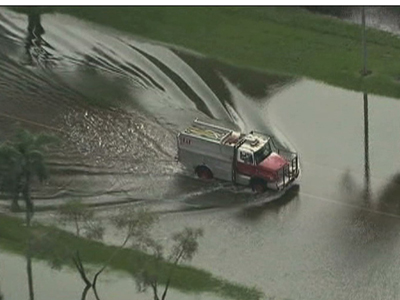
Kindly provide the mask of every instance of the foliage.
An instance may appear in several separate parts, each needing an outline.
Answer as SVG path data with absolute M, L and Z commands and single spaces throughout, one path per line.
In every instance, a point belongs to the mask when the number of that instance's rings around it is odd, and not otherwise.
M 36 177 L 41 182 L 48 178 L 48 171 L 45 160 L 44 155 L 47 146 L 58 141 L 56 137 L 46 134 L 33 134 L 26 130 L 20 129 L 16 134 L 12 140 L 0 144 L 0 187 L 2 191 L 11 195 L 13 200 L 12 203 L 12 210 L 19 210 L 19 206 L 18 201 L 21 193 L 26 206 L 27 218 L 28 223 L 33 213 L 33 203 L 31 197 L 31 188 L 32 180 Z
M 152 226 L 158 221 L 158 217 L 156 214 L 152 213 L 145 209 L 141 208 L 137 208 L 133 207 L 125 207 L 120 209 L 119 213 L 111 218 L 112 224 L 119 230 L 124 230 L 125 240 L 123 246 L 130 241 L 132 247 L 143 250 L 154 246 L 154 241 L 150 238 L 150 234 L 149 232 Z
M 80 255 L 86 264 L 97 265 L 102 265 L 119 247 L 107 245 L 98 242 L 78 237 L 74 234 L 49 226 L 40 225 L 35 223 L 32 228 L 35 237 L 47 237 L 48 242 L 51 238 L 55 238 L 52 247 L 46 245 L 45 240 L 42 244 L 53 251 L 34 251 L 36 260 L 38 259 L 50 262 L 54 256 L 59 256 L 61 266 L 67 266 L 74 267 L 73 263 L 71 259 L 62 259 L 62 253 L 70 255 L 70 249 L 79 249 Z M 193 293 L 209 292 L 233 299 L 240 300 L 244 299 L 251 300 L 261 299 L 263 295 L 260 291 L 254 288 L 237 284 L 215 277 L 208 272 L 193 267 L 178 265 L 174 273 L 174 279 L 171 283 L 171 286 L 184 292 Z M 19 218 L 12 217 L 0 214 L 0 247 L 4 250 L 10 251 L 24 256 L 26 249 L 26 240 L 29 235 L 29 230 Z M 125 248 L 120 250 L 119 254 L 114 259 L 110 261 L 109 266 L 114 269 L 124 271 L 135 276 L 140 273 L 143 265 L 149 264 L 154 257 L 150 255 L 132 248 Z M 160 283 L 164 283 L 170 268 L 170 263 L 160 261 L 159 266 L 160 273 L 158 275 Z
M 94 274 L 89 274 L 85 266 L 85 262 L 82 258 L 80 247 L 75 247 L 71 245 L 63 243 L 59 236 L 58 231 L 52 230 L 41 235 L 37 235 L 36 242 L 34 246 L 36 253 L 43 253 L 50 257 L 50 263 L 53 268 L 60 269 L 66 261 L 71 260 L 81 278 L 85 285 L 83 290 L 81 300 L 86 299 L 87 293 L 92 290 L 96 299 L 100 299 L 97 289 L 97 282 L 99 277 L 103 272 L 124 248 L 130 240 L 132 242 L 132 246 L 137 248 L 148 247 L 151 240 L 149 236 L 149 231 L 157 219 L 156 215 L 140 208 L 131 207 L 121 209 L 119 213 L 111 218 L 111 222 L 119 230 L 125 230 L 123 242 L 105 260 L 101 262 L 101 267 L 97 269 Z M 71 221 L 75 226 L 76 236 L 81 236 L 80 231 L 82 222 L 84 227 L 86 237 L 93 240 L 95 239 L 102 240 L 104 232 L 104 227 L 94 221 L 94 211 L 89 209 L 79 200 L 71 200 L 59 208 L 57 216 L 60 221 L 65 224 Z
M 203 229 L 198 229 L 190 228 L 186 227 L 183 231 L 172 234 L 172 239 L 174 242 L 169 255 L 165 257 L 163 246 L 154 242 L 151 248 L 153 249 L 153 259 L 149 261 L 150 263 L 144 266 L 139 275 L 135 278 L 139 291 L 143 291 L 150 287 L 152 288 L 153 294 L 155 300 L 165 300 L 175 270 L 178 264 L 183 261 L 190 261 L 194 256 L 198 250 L 198 238 L 203 236 Z M 159 275 L 161 274 L 160 269 L 160 261 L 168 260 L 171 263 L 167 275 L 164 290 L 160 298 L 159 294 Z
M 72 222 L 75 227 L 76 235 L 80 237 L 82 229 L 84 230 L 84 234 L 87 238 L 91 239 L 102 240 L 104 233 L 104 228 L 99 221 L 96 221 L 94 211 L 93 209 L 89 209 L 80 199 L 72 199 L 67 202 L 59 207 L 57 213 L 59 223 L 66 225 L 68 223 Z
M 44 152 L 47 145 L 54 143 L 57 139 L 53 136 L 45 134 L 32 134 L 26 130 L 20 129 L 16 134 L 13 140 L 4 143 L 0 145 L 0 187 L 2 191 L 11 194 L 12 198 L 11 210 L 16 211 L 20 210 L 18 202 L 21 193 L 25 204 L 25 218 L 27 227 L 31 228 L 31 221 L 34 211 L 34 207 L 31 195 L 31 186 L 35 176 L 41 182 L 47 178 L 48 173 L 44 157 Z M 32 267 L 32 236 L 29 234 L 27 238 L 27 249 L 26 251 L 29 299 L 34 300 L 33 276 Z

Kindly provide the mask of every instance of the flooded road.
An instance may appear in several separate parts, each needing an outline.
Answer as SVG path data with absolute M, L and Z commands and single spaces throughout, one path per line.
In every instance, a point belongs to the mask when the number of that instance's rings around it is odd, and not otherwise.
M 62 201 L 72 196 L 81 197 L 87 202 L 132 201 L 140 199 L 160 199 L 183 196 L 187 193 L 198 192 L 199 185 L 180 175 L 182 171 L 173 159 L 176 154 L 176 133 L 191 123 L 194 118 L 199 117 L 205 120 L 215 119 L 227 125 L 239 127 L 244 130 L 256 129 L 269 131 L 268 118 L 256 111 L 265 106 L 268 96 L 294 79 L 253 72 L 250 79 L 242 70 L 207 59 L 124 35 L 105 28 L 95 28 L 90 24 L 63 15 L 44 15 L 40 17 L 29 17 L 4 10 L 0 18 L 0 34 L 4 41 L 1 45 L 1 73 L 0 83 L 3 88 L 0 120 L 2 124 L 0 137 L 5 138 L 11 135 L 17 124 L 36 130 L 50 130 L 61 136 L 63 153 L 53 153 L 50 158 L 53 175 L 45 189 L 38 190 L 36 196 L 38 204 L 45 205 L 52 199 Z M 44 28 L 37 32 L 27 33 L 27 28 Z M 176 185 L 184 186 L 184 193 L 177 191 Z M 111 104 L 115 108 L 109 109 L 100 108 Z M 247 101 L 252 101 L 254 105 L 249 106 Z
M 288 133 L 291 141 L 301 155 L 302 175 L 299 181 L 300 189 L 298 193 L 288 194 L 278 201 L 259 206 L 187 213 L 163 216 L 163 229 L 158 232 L 161 237 L 184 221 L 188 224 L 204 227 L 206 238 L 194 263 L 210 270 L 214 273 L 234 280 L 261 287 L 266 294 L 282 299 L 398 299 L 400 290 L 398 286 L 400 261 L 399 244 L 400 209 L 399 205 L 400 185 L 399 176 L 400 164 L 398 152 L 400 140 L 396 131 L 400 126 L 400 121 L 396 116 L 400 110 L 400 103 L 396 100 L 373 96 L 369 97 L 370 195 L 364 199 L 364 139 L 363 100 L 362 95 L 304 80 L 273 97 L 269 106 L 271 121 L 283 132 Z
M 50 157 L 52 176 L 45 189 L 37 189 L 35 196 L 39 205 L 54 204 L 78 196 L 91 203 L 146 200 L 150 203 L 160 203 L 159 210 L 175 212 L 163 214 L 155 235 L 162 239 L 185 226 L 203 227 L 205 234 L 192 265 L 206 269 L 218 276 L 261 289 L 269 297 L 280 299 L 398 299 L 400 274 L 399 229 L 400 164 L 399 153 L 400 104 L 398 100 L 368 95 L 368 132 L 365 128 L 363 94 L 331 87 L 308 80 L 274 76 L 235 68 L 177 49 L 172 49 L 62 15 L 42 15 L 40 21 L 45 33 L 27 34 L 28 16 L 0 10 L 0 84 L 2 91 L 0 98 L 0 141 L 10 136 L 18 124 L 33 130 L 50 130 L 63 137 L 63 153 L 52 153 Z M 175 134 L 190 123 L 196 116 L 246 130 L 257 129 L 274 135 L 280 144 L 299 152 L 302 172 L 298 186 L 280 199 L 267 204 L 251 205 L 251 201 L 261 197 L 220 182 L 205 183 L 186 173 L 173 160 L 176 151 Z M 366 152 L 369 160 L 369 179 L 365 173 Z M 112 110 L 93 104 L 115 104 Z M 184 211 L 187 206 L 198 210 Z M 116 290 L 114 298 L 123 295 Z M 370 143 L 365 144 L 365 133 Z M 38 24 L 38 18 L 29 21 Z

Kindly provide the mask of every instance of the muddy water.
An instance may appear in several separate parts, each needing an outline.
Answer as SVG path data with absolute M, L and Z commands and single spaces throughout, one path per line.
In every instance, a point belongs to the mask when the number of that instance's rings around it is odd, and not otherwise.
M 148 203 L 160 203 L 157 209 L 166 211 L 177 208 L 177 213 L 163 214 L 160 227 L 155 230 L 156 236 L 166 240 L 169 233 L 185 226 L 202 226 L 205 231 L 199 254 L 192 263 L 219 276 L 258 288 L 275 299 L 398 299 L 400 272 L 398 245 L 400 179 L 399 138 L 398 134 L 400 105 L 398 100 L 370 95 L 368 101 L 368 130 L 369 144 L 365 145 L 364 99 L 362 95 L 310 81 L 276 77 L 237 69 L 176 49 L 171 49 L 61 15 L 42 15 L 40 21 L 45 33 L 27 34 L 29 17 L 4 10 L 0 12 L 1 97 L 0 140 L 11 135 L 18 122 L 33 130 L 50 128 L 63 138 L 64 152 L 51 154 L 52 177 L 46 188 L 36 191 L 37 203 L 57 203 L 76 195 L 93 202 L 147 199 Z M 174 135 L 180 129 L 188 125 L 195 116 L 248 130 L 257 129 L 273 134 L 280 143 L 299 152 L 302 170 L 299 186 L 276 201 L 266 204 L 251 205 L 253 194 L 219 182 L 205 183 L 192 178 L 172 161 L 176 151 Z M 180 204 L 210 208 L 206 210 L 180 211 Z M 119 108 L 107 109 L 91 105 L 99 101 L 114 104 Z M 365 176 L 365 149 L 368 148 L 369 180 Z M 366 182 L 370 183 L 366 194 Z
M 278 201 L 263 205 L 227 209 L 165 215 L 162 220 L 163 228 L 156 231 L 159 236 L 164 237 L 175 227 L 182 224 L 205 228 L 205 238 L 194 264 L 211 270 L 215 274 L 261 288 L 267 295 L 283 299 L 398 299 L 400 289 L 398 284 L 400 263 L 399 244 L 400 213 L 398 201 L 400 194 L 399 172 L 400 168 L 399 153 L 400 139 L 397 133 L 400 123 L 397 117 L 400 110 L 400 101 L 374 96 L 369 97 L 369 128 L 370 192 L 369 197 L 364 197 L 365 184 L 364 103 L 362 95 L 304 80 L 271 98 L 268 105 L 271 121 L 277 128 L 286 133 L 291 142 L 300 153 L 302 165 L 302 174 L 299 193 L 289 193 Z
M 257 112 L 265 106 L 269 95 L 294 79 L 253 72 L 250 74 L 229 66 L 175 49 L 171 49 L 61 15 L 28 16 L 3 10 L 0 15 L 1 57 L 1 74 L 0 83 L 2 87 L 0 122 L 5 125 L 1 127 L 0 137 L 4 139 L 11 135 L 18 123 L 33 130 L 50 130 L 61 136 L 63 152 L 53 153 L 50 157 L 52 176 L 46 187 L 36 191 L 37 204 L 46 205 L 52 200 L 63 201 L 73 196 L 82 198 L 88 202 L 133 201 L 143 199 L 160 199 L 178 197 L 185 197 L 186 193 L 198 192 L 199 184 L 182 175 L 182 170 L 174 161 L 176 150 L 175 134 L 197 117 L 207 120 L 213 118 L 226 125 L 249 129 L 269 130 L 267 116 Z M 112 105 L 113 109 L 96 108 L 96 105 Z

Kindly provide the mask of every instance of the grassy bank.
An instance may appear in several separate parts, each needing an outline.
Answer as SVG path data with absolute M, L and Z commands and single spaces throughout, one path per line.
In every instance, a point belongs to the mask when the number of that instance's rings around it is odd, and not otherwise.
M 210 273 L 196 268 L 185 266 L 181 266 L 175 271 L 171 286 L 184 292 L 195 293 L 208 292 L 212 292 L 225 297 L 240 300 L 244 299 L 255 300 L 260 298 L 262 293 L 253 288 L 250 288 L 213 277 Z M 33 229 L 33 232 L 38 235 L 51 229 L 53 234 L 63 241 L 59 249 L 55 248 L 54 251 L 65 251 L 65 247 L 72 249 L 79 249 L 82 258 L 85 263 L 98 264 L 104 263 L 111 255 L 115 251 L 116 247 L 105 245 L 101 243 L 79 238 L 67 232 L 55 228 L 51 228 L 36 224 Z M 0 214 L 0 247 L 7 250 L 15 253 L 24 254 L 27 240 L 29 233 L 23 222 L 19 219 Z M 125 271 L 133 275 L 135 275 L 140 265 L 150 257 L 142 252 L 127 249 L 123 249 L 111 262 L 110 267 L 119 270 Z M 168 268 L 168 263 L 163 263 L 160 273 L 160 278 L 163 283 L 167 276 Z M 50 259 L 43 254 L 38 256 L 39 259 L 45 260 Z
M 359 73 L 362 67 L 361 30 L 360 26 L 350 24 L 331 18 L 314 14 L 297 7 L 126 7 L 56 7 L 47 10 L 68 14 L 148 38 L 189 48 L 231 64 L 270 71 L 275 73 L 309 77 L 336 86 L 359 91 L 363 90 L 377 94 L 400 98 L 400 40 L 389 34 L 372 29 L 368 30 L 368 66 L 373 74 L 363 79 Z

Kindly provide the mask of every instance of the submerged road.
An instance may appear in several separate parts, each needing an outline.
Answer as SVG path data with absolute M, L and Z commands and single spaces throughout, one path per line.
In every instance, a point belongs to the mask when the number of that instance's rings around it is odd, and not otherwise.
M 206 231 L 193 264 L 229 280 L 256 287 L 273 299 L 348 300 L 399 299 L 400 265 L 399 237 L 400 219 L 400 135 L 400 101 L 369 95 L 368 111 L 368 131 L 365 127 L 363 95 L 306 80 L 278 77 L 239 69 L 145 41 L 61 15 L 47 15 L 34 19 L 2 9 L 0 13 L 0 87 L 0 140 L 8 138 L 19 124 L 37 132 L 36 123 L 57 128 L 67 133 L 63 138 L 63 153 L 51 153 L 52 178 L 44 188 L 33 190 L 38 203 L 58 204 L 73 197 L 79 197 L 88 203 L 139 198 L 161 200 L 160 208 L 175 213 L 163 213 L 154 234 L 168 243 L 168 235 L 186 226 L 201 227 Z M 299 189 L 293 189 L 280 199 L 264 204 L 260 198 L 247 191 L 239 190 L 217 182 L 209 183 L 185 176 L 173 160 L 176 151 L 175 134 L 190 123 L 195 116 L 230 124 L 246 131 L 254 129 L 274 135 L 278 142 L 299 152 L 302 172 L 298 181 Z M 26 31 L 31 20 L 40 21 L 45 33 L 33 36 Z M 118 108 L 107 109 L 93 105 L 97 101 L 118 104 Z M 365 177 L 366 147 L 368 151 L 369 181 Z M 10 120 L 9 116 L 30 121 L 19 123 Z M 365 146 L 365 132 L 369 138 L 369 144 Z M 252 204 L 256 197 L 258 205 Z
M 301 81 L 271 98 L 268 107 L 268 114 L 275 124 L 301 154 L 302 171 L 298 190 L 294 189 L 280 199 L 270 203 L 258 205 L 179 213 L 163 216 L 157 234 L 162 237 L 182 226 L 196 226 L 204 228 L 205 234 L 198 254 L 195 258 L 193 264 L 207 269 L 220 276 L 262 289 L 266 295 L 277 299 L 399 299 L 400 263 L 399 239 L 400 217 L 400 163 L 398 151 L 400 140 L 395 128 L 400 128 L 400 120 L 396 117 L 400 112 L 400 103 L 395 100 L 373 96 L 369 97 L 369 112 L 370 194 L 365 197 L 364 158 L 363 98 L 361 94 L 345 91 L 309 81 Z M 204 196 L 204 201 L 224 201 L 229 195 L 222 193 Z

